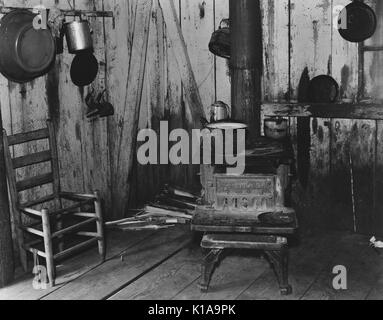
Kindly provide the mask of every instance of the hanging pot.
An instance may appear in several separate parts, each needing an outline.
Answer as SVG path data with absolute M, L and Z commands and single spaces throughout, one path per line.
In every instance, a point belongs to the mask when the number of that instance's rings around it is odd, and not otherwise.
M 68 49 L 69 53 L 74 54 L 79 52 L 93 49 L 93 41 L 90 26 L 88 21 L 73 21 L 64 25 Z
M 49 28 L 36 30 L 33 26 L 33 21 L 37 15 L 27 10 L 22 9 L 12 11 L 2 18 L 0 24 L 0 72 L 9 80 L 19 83 L 25 83 L 44 75 L 49 71 L 55 61 L 56 51 L 55 41 Z
M 223 58 L 230 59 L 231 53 L 231 38 L 230 34 L 229 19 L 225 19 L 221 21 L 221 22 L 218 30 L 213 33 L 211 40 L 209 44 L 209 50 L 214 54 L 218 56 Z
M 338 23 L 339 33 L 344 39 L 348 41 L 357 43 L 362 42 L 372 37 L 376 30 L 377 26 L 377 18 L 375 13 L 373 9 L 369 6 L 362 2 L 358 1 L 354 1 L 346 6 L 340 13 Z

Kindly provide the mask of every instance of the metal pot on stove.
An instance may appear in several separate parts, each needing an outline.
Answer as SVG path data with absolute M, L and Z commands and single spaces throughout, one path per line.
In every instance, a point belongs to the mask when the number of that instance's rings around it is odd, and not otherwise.
M 287 120 L 283 118 L 276 117 L 272 117 L 274 118 L 268 118 L 264 120 L 264 126 L 265 136 L 271 139 L 277 140 L 281 140 L 285 139 L 288 135 L 288 120 Z
M 210 107 L 210 123 L 213 123 L 221 121 L 229 120 L 230 118 L 231 111 L 229 106 L 223 102 L 219 101 L 215 103 Z

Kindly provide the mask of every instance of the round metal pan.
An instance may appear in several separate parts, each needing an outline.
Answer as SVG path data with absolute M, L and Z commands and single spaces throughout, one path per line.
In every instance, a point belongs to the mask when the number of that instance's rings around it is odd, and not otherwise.
M 338 22 L 338 27 L 340 35 L 347 41 L 357 43 L 362 42 L 372 37 L 375 32 L 377 28 L 377 18 L 375 13 L 373 9 L 369 6 L 362 2 L 358 1 L 354 1 L 348 5 L 340 12 Z
M 30 81 L 47 73 L 54 64 L 56 53 L 56 46 L 54 38 L 49 29 L 36 30 L 33 26 L 33 21 L 36 15 L 29 11 L 23 9 L 12 11 L 3 17 L 0 22 L 0 72 L 8 79 L 14 82 L 23 83 Z
M 312 79 L 309 85 L 308 92 L 308 101 L 314 103 L 333 103 L 337 101 L 339 94 L 339 86 L 337 82 L 330 76 L 325 75 L 321 75 Z

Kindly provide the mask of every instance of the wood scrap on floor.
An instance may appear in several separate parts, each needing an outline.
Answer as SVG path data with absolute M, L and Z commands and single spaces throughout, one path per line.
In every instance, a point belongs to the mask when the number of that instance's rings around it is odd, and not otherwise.
M 188 191 L 168 186 L 165 186 L 164 190 L 158 195 L 156 197 L 154 202 L 147 205 L 133 217 L 106 223 L 108 228 L 124 231 L 158 230 L 175 227 L 177 225 L 185 225 L 190 223 L 193 217 L 194 211 L 201 202 L 201 197 Z

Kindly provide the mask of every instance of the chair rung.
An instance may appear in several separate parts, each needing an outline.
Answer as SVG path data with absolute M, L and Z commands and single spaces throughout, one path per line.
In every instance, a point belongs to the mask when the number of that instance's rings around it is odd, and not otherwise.
M 42 213 L 36 210 L 31 209 L 27 208 L 21 208 L 20 211 L 24 214 L 31 216 L 38 217 L 42 217 Z
M 59 211 L 52 212 L 52 214 L 57 216 L 58 215 L 67 215 L 71 214 L 75 215 L 77 213 L 76 210 L 80 209 L 82 205 L 83 206 L 85 205 L 92 204 L 93 202 L 89 200 L 87 201 L 80 202 L 72 206 L 70 206 L 66 208 L 58 210 Z
M 42 175 L 21 181 L 16 184 L 17 191 L 19 192 L 34 188 L 35 187 L 42 186 L 48 184 L 53 183 L 54 179 L 53 177 L 53 173 L 49 173 L 49 174 Z
M 9 146 L 12 146 L 38 140 L 48 139 L 49 137 L 49 130 L 46 128 L 38 130 L 32 132 L 24 133 L 13 135 L 8 137 L 8 142 Z
M 43 245 L 44 244 L 44 240 L 42 238 L 41 240 L 31 241 L 33 242 L 26 243 L 22 245 L 23 249 L 29 252 L 33 253 L 37 253 L 40 257 L 45 258 L 46 258 L 46 256 L 45 252 L 36 249 L 33 247 L 39 244 Z
M 44 233 L 41 231 L 30 227 L 20 226 L 20 229 L 26 232 L 42 237 L 44 237 Z
M 97 217 L 95 213 L 85 213 L 79 212 L 81 213 L 74 213 L 73 215 L 77 217 L 88 218 L 96 218 L 94 217 L 98 218 Z
M 60 192 L 60 194 L 59 195 L 64 199 L 75 201 L 93 200 L 93 201 L 97 200 L 97 197 L 95 195 L 87 194 L 79 194 L 64 192 Z
M 98 238 L 96 239 L 100 240 L 99 234 L 95 232 L 78 232 L 77 235 L 85 237 Z
M 62 259 L 70 255 L 74 252 L 78 251 L 91 245 L 92 244 L 97 242 L 99 240 L 95 238 L 92 239 L 88 240 L 75 246 L 57 254 L 54 257 L 55 261 L 57 259 Z
M 51 151 L 45 151 L 37 153 L 36 153 L 12 159 L 14 169 L 17 169 L 50 161 L 52 160 L 52 158 Z
M 99 220 L 96 218 L 92 218 L 77 224 L 61 230 L 56 232 L 52 235 L 52 238 L 56 238 L 66 234 L 69 233 L 71 233 L 77 230 L 86 225 L 96 221 Z
M 54 195 L 51 195 L 44 197 L 37 200 L 30 201 L 20 205 L 21 208 L 24 209 L 36 206 L 37 205 L 43 204 L 51 201 L 55 200 L 56 196 Z
M 30 246 L 27 245 L 23 245 L 23 249 L 29 252 L 33 253 L 37 253 L 40 257 L 45 258 L 46 258 L 46 256 L 45 252 L 43 252 L 39 250 L 35 249 Z

